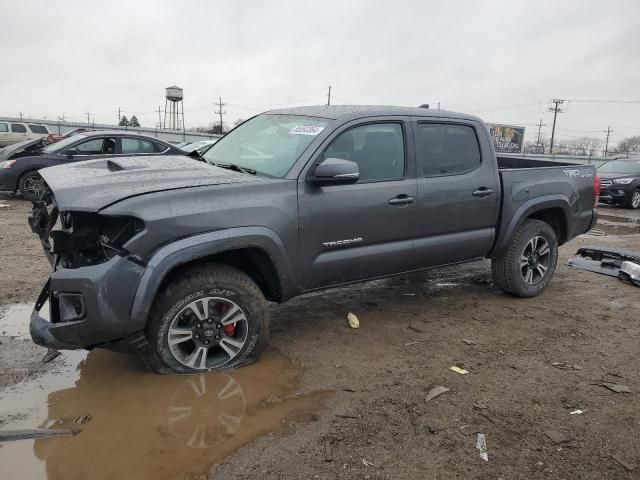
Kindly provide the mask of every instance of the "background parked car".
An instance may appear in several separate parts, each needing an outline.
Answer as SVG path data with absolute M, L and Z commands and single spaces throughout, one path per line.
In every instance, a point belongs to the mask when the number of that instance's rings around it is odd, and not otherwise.
M 623 204 L 632 209 L 636 209 L 640 208 L 640 158 L 633 159 L 619 159 L 608 162 L 598 167 L 598 173 L 601 179 L 600 201 L 613 204 Z
M 91 159 L 105 157 L 131 156 L 142 155 L 148 156 L 159 155 L 184 155 L 183 151 L 162 140 L 147 136 L 122 132 L 97 131 L 81 133 L 44 147 L 40 155 L 16 158 L 0 162 L 0 190 L 19 191 L 26 197 L 32 200 L 38 198 L 45 188 L 45 183 L 38 173 L 39 169 L 51 166 Z
M 91 131 L 95 131 L 95 129 L 89 128 L 79 127 L 81 128 L 76 128 L 70 131 L 60 135 L 56 134 L 50 134 L 48 137 L 48 141 L 52 143 L 57 142 L 64 139 L 80 133 Z
M 17 143 L 33 139 L 37 139 L 51 135 L 48 128 L 44 125 L 29 123 L 0 121 L 0 147 L 5 147 Z
M 41 154 L 43 149 L 49 143 L 45 137 L 43 137 L 38 139 L 28 140 L 10 145 L 0 149 L 0 161 L 9 160 L 16 158 L 28 156 L 36 156 Z
M 190 155 L 196 154 L 199 156 L 203 155 L 208 149 L 218 141 L 218 139 L 214 139 L 212 140 L 204 140 L 188 143 L 184 145 L 179 147 L 183 151 Z

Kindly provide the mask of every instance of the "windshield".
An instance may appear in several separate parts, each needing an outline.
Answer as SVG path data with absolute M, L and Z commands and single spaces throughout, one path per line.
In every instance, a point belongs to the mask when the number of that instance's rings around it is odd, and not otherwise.
M 598 172 L 601 173 L 628 174 L 635 175 L 640 175 L 640 161 L 615 160 L 602 165 L 598 168 Z
M 317 135 L 331 122 L 327 119 L 312 117 L 288 115 L 260 115 L 244 123 L 219 140 L 202 156 L 208 163 L 233 164 L 263 174 L 276 177 L 283 177 L 289 170 Z
M 44 148 L 44 153 L 55 153 L 64 150 L 68 146 L 72 144 L 85 137 L 86 136 L 78 134 L 64 139 L 56 143 L 51 144 Z

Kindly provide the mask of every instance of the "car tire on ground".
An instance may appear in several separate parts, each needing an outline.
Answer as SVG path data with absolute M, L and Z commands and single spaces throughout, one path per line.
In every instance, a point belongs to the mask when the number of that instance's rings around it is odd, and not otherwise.
M 538 295 L 547 285 L 552 277 L 556 267 L 558 256 L 558 243 L 555 231 L 548 223 L 539 220 L 527 219 L 515 234 L 509 245 L 501 255 L 492 260 L 492 272 L 494 283 L 505 292 L 518 297 L 532 297 Z
M 18 188 L 21 194 L 26 198 L 33 201 L 40 199 L 41 194 L 45 192 L 47 188 L 46 182 L 44 180 L 36 170 L 24 173 L 19 179 L 18 184 Z
M 155 373 L 175 373 L 188 374 L 222 370 L 244 366 L 254 362 L 267 345 L 269 338 L 269 315 L 267 302 L 259 288 L 249 276 L 231 266 L 220 264 L 208 264 L 189 269 L 176 278 L 158 295 L 145 331 L 149 344 L 143 353 L 143 360 Z
M 629 209 L 636 209 L 640 208 L 640 189 L 635 189 L 632 193 L 627 205 Z

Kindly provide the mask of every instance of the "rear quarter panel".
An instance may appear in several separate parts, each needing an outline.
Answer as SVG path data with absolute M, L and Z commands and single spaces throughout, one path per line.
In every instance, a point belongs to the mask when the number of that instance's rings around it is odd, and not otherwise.
M 539 211 L 549 209 L 557 209 L 561 211 L 567 224 L 565 238 L 558 239 L 563 243 L 576 236 L 586 232 L 593 225 L 595 212 L 593 205 L 594 197 L 594 181 L 596 174 L 596 167 L 591 165 L 562 165 L 558 166 L 501 170 L 500 174 L 503 194 L 497 241 L 489 257 L 497 256 L 506 246 L 513 235 L 527 218 Z

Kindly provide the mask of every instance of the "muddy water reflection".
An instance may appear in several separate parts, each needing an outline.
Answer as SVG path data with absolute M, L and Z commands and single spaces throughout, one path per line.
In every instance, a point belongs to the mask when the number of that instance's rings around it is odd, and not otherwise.
M 6 443 L 0 449 L 0 464 L 6 478 L 82 479 L 144 478 L 165 479 L 186 478 L 206 472 L 210 466 L 261 434 L 280 429 L 284 418 L 308 419 L 326 397 L 326 392 L 306 396 L 290 396 L 300 383 L 301 371 L 292 367 L 289 361 L 276 353 L 267 353 L 254 365 L 226 374 L 205 374 L 193 376 L 156 376 L 145 371 L 134 357 L 102 351 L 93 351 L 80 365 L 74 387 L 50 391 L 46 406 L 39 414 L 36 408 L 19 425 L 3 424 L 2 429 L 29 428 L 77 428 L 82 430 L 75 437 Z M 20 402 L 19 395 L 0 399 L 3 408 L 5 401 Z M 85 424 L 77 424 L 89 417 Z M 31 461 L 34 465 L 20 464 Z

